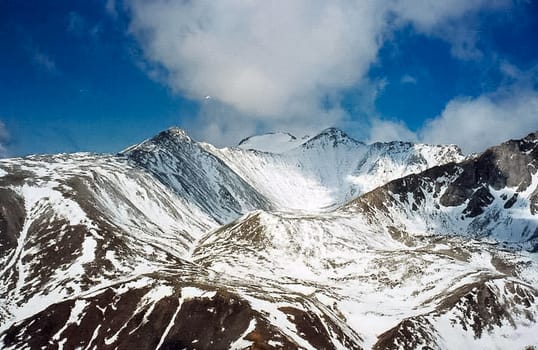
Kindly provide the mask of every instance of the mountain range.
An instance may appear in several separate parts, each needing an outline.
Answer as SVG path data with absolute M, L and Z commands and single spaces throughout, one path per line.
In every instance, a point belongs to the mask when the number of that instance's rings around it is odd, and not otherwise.
M 465 157 L 456 145 L 430 145 L 396 141 L 368 144 L 355 140 L 342 131 L 331 127 L 312 137 L 296 137 L 287 133 L 262 134 L 242 140 L 237 147 L 221 148 L 193 140 L 180 128 L 172 128 L 114 155 L 84 153 L 29 156 L 0 160 L 0 348 L 11 349 L 531 349 L 538 344 L 538 132 Z

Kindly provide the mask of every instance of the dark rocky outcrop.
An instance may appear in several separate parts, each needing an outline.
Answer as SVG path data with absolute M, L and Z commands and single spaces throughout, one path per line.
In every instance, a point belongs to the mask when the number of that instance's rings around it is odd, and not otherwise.
M 298 345 L 262 314 L 252 309 L 247 301 L 234 294 L 221 290 L 210 291 L 207 296 L 182 296 L 181 290 L 187 285 L 175 285 L 173 294 L 150 299 L 151 290 L 171 282 L 154 280 L 154 284 L 135 288 L 118 285 L 110 286 L 88 297 L 68 300 L 55 304 L 36 314 L 13 325 L 5 331 L 1 347 L 18 348 L 28 346 L 32 349 L 58 349 L 60 344 L 67 349 L 82 347 L 105 349 L 227 349 L 235 342 L 239 341 L 251 349 L 301 349 Z M 325 327 L 317 315 L 291 307 L 284 307 L 281 311 L 294 317 L 292 321 L 296 323 L 300 336 L 317 348 L 322 349 L 334 349 L 335 345 L 331 343 Z M 348 339 L 346 345 L 350 349 L 361 349 L 357 344 Z
M 468 228 L 478 236 L 488 236 L 496 224 L 501 224 L 500 218 L 502 209 L 509 210 L 516 204 L 522 192 L 528 191 L 533 177 L 538 170 L 538 133 L 533 133 L 520 140 L 512 140 L 491 148 L 481 154 L 459 163 L 451 163 L 431 168 L 419 174 L 413 174 L 390 182 L 370 192 L 360 196 L 342 207 L 346 211 L 360 210 L 373 220 L 377 220 L 378 213 L 383 213 L 385 220 L 391 222 L 396 214 L 401 215 L 410 209 L 423 219 L 434 218 L 440 215 L 440 206 L 446 207 L 445 212 L 450 212 L 451 208 L 465 205 L 460 217 L 453 217 L 454 220 L 473 219 Z M 492 191 L 516 191 L 509 196 L 503 196 L 504 205 L 490 214 L 486 212 L 495 199 Z M 510 234 L 524 238 L 529 241 L 536 239 L 532 226 L 520 224 L 521 232 Z M 538 211 L 538 188 L 536 188 L 528 198 L 529 215 L 535 215 Z M 427 195 L 435 201 L 426 208 L 424 202 Z M 452 227 L 444 225 L 443 232 L 454 233 L 463 233 L 460 231 L 450 231 Z M 536 242 L 533 247 L 527 248 L 531 250 L 536 249 Z
M 0 232 L 2 233 L 0 236 L 0 258 L 4 256 L 9 250 L 16 246 L 19 235 L 25 220 L 25 211 L 23 199 L 12 190 L 8 188 L 0 188 Z
M 393 328 L 380 335 L 373 349 L 440 349 L 444 348 L 441 337 L 435 326 L 436 320 L 442 317 L 448 317 L 453 325 L 460 327 L 465 332 L 470 332 L 476 339 L 504 324 L 514 325 L 514 319 L 523 317 L 534 323 L 537 311 L 531 312 L 524 307 L 534 305 L 535 300 L 538 296 L 538 291 L 531 287 L 511 281 L 505 281 L 496 284 L 492 279 L 465 285 L 444 296 L 434 312 L 406 319 L 401 322 Z M 450 339 L 444 339 L 445 342 L 450 342 Z

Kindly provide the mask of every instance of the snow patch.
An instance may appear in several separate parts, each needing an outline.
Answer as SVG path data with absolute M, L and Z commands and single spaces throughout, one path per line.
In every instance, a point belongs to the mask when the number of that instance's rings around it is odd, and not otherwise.
M 181 295 L 182 299 L 204 298 L 208 298 L 210 299 L 214 297 L 217 293 L 216 291 L 208 291 L 199 289 L 195 287 L 185 287 L 181 289 Z

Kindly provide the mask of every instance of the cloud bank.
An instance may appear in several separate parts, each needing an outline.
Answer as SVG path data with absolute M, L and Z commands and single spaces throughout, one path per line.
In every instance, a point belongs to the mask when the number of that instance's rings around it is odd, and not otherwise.
M 476 97 L 457 97 L 448 102 L 443 111 L 436 117 L 425 122 L 423 126 L 416 132 L 412 131 L 402 122 L 378 119 L 373 119 L 370 131 L 370 142 L 396 140 L 413 141 L 437 144 L 457 144 L 466 153 L 480 152 L 491 146 L 498 144 L 512 138 L 519 139 L 531 132 L 538 131 L 538 91 L 534 88 L 538 73 L 538 66 L 526 72 L 518 71 L 515 67 L 505 64 L 503 69 L 508 78 L 513 79 L 508 83 L 504 84 L 496 91 Z
M 202 0 L 177 2 L 159 1 L 133 1 L 131 30 L 140 41 L 148 58 L 165 68 L 167 83 L 174 89 L 196 100 L 201 100 L 209 94 L 213 100 L 230 106 L 246 119 L 277 125 L 286 124 L 291 120 L 296 124 L 306 128 L 310 123 L 336 124 L 341 116 L 337 106 L 325 106 L 325 100 L 336 91 L 353 86 L 361 79 L 376 55 L 382 41 L 384 15 L 374 3 L 366 2 L 297 0 L 293 1 L 250 1 L 228 0 L 218 2 Z M 220 117 L 215 117 L 214 124 L 219 122 Z
M 538 92 L 528 89 L 506 92 L 498 92 L 474 98 L 456 98 L 448 103 L 440 116 L 426 123 L 421 132 L 420 139 L 425 142 L 432 143 L 453 143 L 459 145 L 465 153 L 482 151 L 486 148 L 500 143 L 510 138 L 521 138 L 530 132 L 538 130 Z
M 340 106 L 340 93 L 346 89 L 362 84 L 368 85 L 367 73 L 384 41 L 397 29 L 407 25 L 412 26 L 417 32 L 442 38 L 452 44 L 452 52 L 456 57 L 472 59 L 481 55 L 475 46 L 475 38 L 457 25 L 459 21 L 479 11 L 507 6 L 510 1 L 496 0 L 456 0 L 450 1 L 396 0 L 362 1 L 340 0 L 276 0 L 272 1 L 232 0 L 210 1 L 127 0 L 127 7 L 131 16 L 130 32 L 139 42 L 146 58 L 156 66 L 161 78 L 176 92 L 203 103 L 196 130 L 200 130 L 203 138 L 218 144 L 225 140 L 242 136 L 241 131 L 259 128 L 298 130 L 304 132 L 342 123 L 349 117 Z M 229 114 L 234 114 L 233 122 L 244 123 L 245 129 L 230 127 L 225 115 L 211 115 L 207 110 L 226 109 Z M 451 111 L 463 108 L 456 102 L 447 107 L 445 119 L 452 120 Z M 208 101 L 203 101 L 207 95 L 213 97 Z M 403 127 L 396 122 L 395 129 Z

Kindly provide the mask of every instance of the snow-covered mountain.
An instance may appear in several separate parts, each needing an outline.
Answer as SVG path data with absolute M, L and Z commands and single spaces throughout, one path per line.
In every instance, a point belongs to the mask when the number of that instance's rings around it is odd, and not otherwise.
M 534 133 L 521 140 L 512 140 L 487 150 L 483 153 L 459 163 L 453 163 L 431 168 L 419 174 L 414 174 L 395 180 L 360 197 L 345 205 L 343 210 L 367 212 L 371 218 L 379 223 L 389 223 L 394 231 L 429 234 L 460 235 L 473 238 L 489 238 L 497 242 L 512 246 L 517 245 L 532 251 L 538 251 L 538 133 Z
M 150 173 L 162 183 L 175 192 L 190 203 L 195 205 L 221 223 L 225 223 L 235 218 L 242 213 L 259 208 L 271 209 L 271 204 L 252 187 L 226 165 L 223 161 L 207 151 L 197 143 L 192 140 L 183 130 L 176 128 L 170 128 L 151 139 L 129 148 L 121 153 Z
M 364 144 L 332 127 L 313 137 L 300 138 L 282 132 L 243 139 L 239 147 L 219 149 L 193 140 L 178 128 L 172 128 L 117 155 L 65 154 L 0 160 L 0 348 L 13 349 L 147 349 L 398 349 L 523 348 L 538 344 L 538 172 L 538 133 L 503 144 L 466 159 L 456 146 L 423 145 L 399 142 Z
M 238 148 L 230 148 L 218 149 L 208 144 L 201 144 L 205 149 L 224 161 L 232 169 L 272 202 L 278 210 L 326 210 L 337 206 L 359 195 L 397 178 L 413 173 L 417 173 L 436 165 L 462 160 L 463 156 L 458 147 L 416 144 L 400 142 L 378 143 L 367 145 L 351 138 L 340 130 L 330 127 L 314 137 L 294 143 L 294 147 L 275 153 L 265 151 L 274 137 L 274 144 L 281 145 L 282 134 L 271 134 L 253 137 L 241 142 Z M 245 145 L 262 147 L 245 150 Z M 285 134 L 295 141 L 299 140 L 291 135 Z

